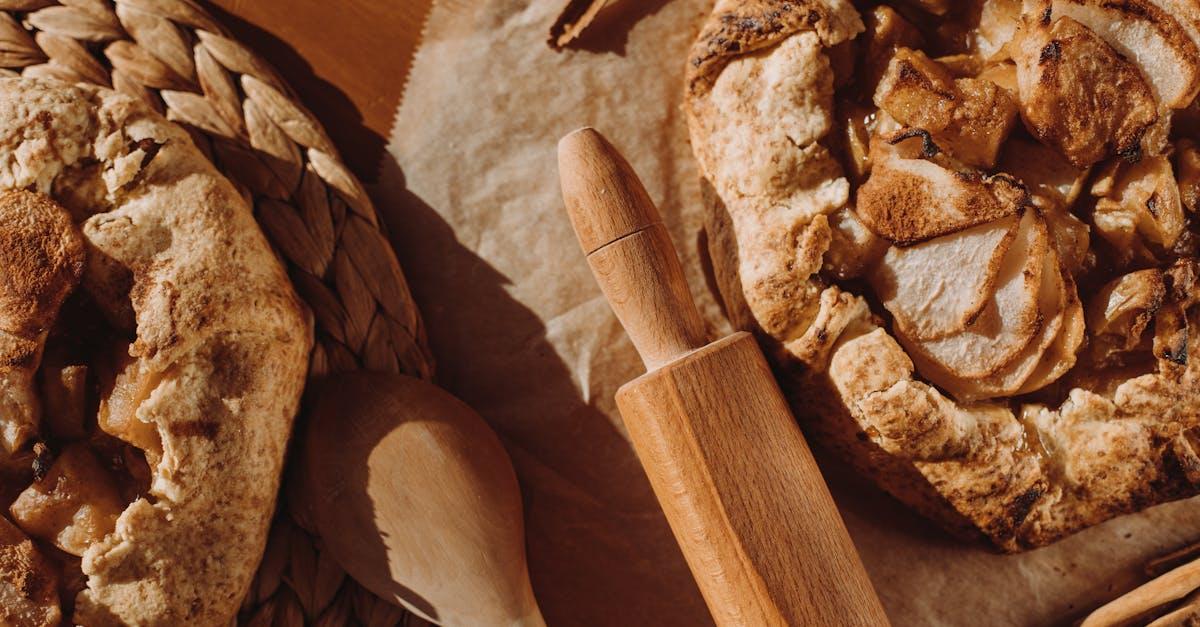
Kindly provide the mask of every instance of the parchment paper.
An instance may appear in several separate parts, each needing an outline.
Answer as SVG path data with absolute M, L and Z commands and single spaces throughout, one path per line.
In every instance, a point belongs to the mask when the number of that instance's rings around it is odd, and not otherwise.
M 701 219 L 698 181 L 680 108 L 685 53 L 710 5 L 704 0 L 626 0 L 602 16 L 577 49 L 555 54 L 544 41 L 563 0 L 474 2 L 443 0 L 434 7 L 397 120 L 383 177 L 376 190 L 430 331 L 441 383 L 479 410 L 502 436 L 520 475 L 526 505 L 530 559 L 535 590 L 551 625 L 703 625 L 711 622 L 626 438 L 612 399 L 617 386 L 641 373 L 641 365 L 592 280 L 562 208 L 555 163 L 556 139 L 581 125 L 594 125 L 622 148 L 662 210 L 691 275 L 692 290 L 716 330 L 726 329 L 700 269 L 698 247 Z M 1068 623 L 1137 582 L 1137 571 L 1145 560 L 1200 536 L 1200 501 L 1177 503 L 1102 525 L 1046 549 L 1005 557 L 947 536 L 829 459 L 820 459 L 854 539 L 895 625 L 1040 625 Z

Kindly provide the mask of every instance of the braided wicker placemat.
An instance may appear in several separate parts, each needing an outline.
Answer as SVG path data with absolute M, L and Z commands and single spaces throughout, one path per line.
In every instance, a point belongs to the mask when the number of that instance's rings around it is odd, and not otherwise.
M 258 221 L 286 264 L 296 289 L 312 310 L 316 321 L 316 340 L 309 377 L 364 368 L 430 378 L 432 365 L 417 307 L 371 202 L 358 180 L 348 171 L 325 132 L 275 71 L 191 0 L 0 0 L 0 74 L 50 78 L 101 85 L 141 99 L 190 131 L 198 146 L 235 184 L 253 206 Z M 322 549 L 303 506 L 293 477 L 287 481 L 262 565 L 245 602 L 240 622 L 253 625 L 354 624 L 389 626 L 406 621 L 406 613 L 368 593 L 347 576 Z

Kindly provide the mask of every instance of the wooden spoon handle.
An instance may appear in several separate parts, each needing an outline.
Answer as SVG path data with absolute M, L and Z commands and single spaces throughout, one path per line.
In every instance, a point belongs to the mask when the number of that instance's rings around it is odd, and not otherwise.
M 650 371 L 708 344 L 705 326 L 694 304 L 673 244 L 657 210 L 631 166 L 606 139 L 593 129 L 585 128 L 564 137 L 559 144 L 559 169 L 565 203 L 581 245 L 604 293 Z

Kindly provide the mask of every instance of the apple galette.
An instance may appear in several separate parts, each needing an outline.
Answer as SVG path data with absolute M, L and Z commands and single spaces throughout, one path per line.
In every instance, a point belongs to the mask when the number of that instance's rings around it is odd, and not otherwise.
M 233 619 L 260 559 L 273 510 L 286 444 L 305 378 L 311 331 L 301 304 L 241 195 L 202 157 L 185 132 L 132 100 L 103 90 L 15 78 L 0 80 L 0 624 L 20 627 L 47 625 L 226 625 Z
M 709 244 L 715 279 L 734 324 L 755 330 L 770 347 L 807 427 L 899 499 L 955 531 L 982 537 L 1009 551 L 1042 545 L 1117 515 L 1197 493 L 1200 488 L 1200 314 L 1196 307 L 1200 274 L 1200 104 L 1200 3 L 1195 0 L 889 0 L 720 0 L 691 52 L 685 109 L 710 211 Z

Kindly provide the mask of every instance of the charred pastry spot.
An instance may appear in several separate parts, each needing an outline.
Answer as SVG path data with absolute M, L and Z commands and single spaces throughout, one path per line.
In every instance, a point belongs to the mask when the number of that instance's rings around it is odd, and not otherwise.
M 911 128 L 900 132 L 887 141 L 891 145 L 896 145 L 906 140 L 916 137 L 922 138 L 922 151 L 921 156 L 927 159 L 932 158 L 940 154 L 941 150 L 936 144 L 933 139 L 931 133 L 923 129 L 915 128 Z
M 1117 155 L 1127 162 L 1132 164 L 1140 161 L 1142 156 L 1140 143 L 1122 148 L 1117 151 Z
M 1181 366 L 1187 366 L 1188 359 L 1187 332 L 1181 334 L 1181 336 L 1178 341 L 1178 346 L 1165 348 L 1161 357 L 1166 360 Z
M 1139 162 L 1142 156 L 1142 139 L 1147 129 L 1143 127 L 1131 138 L 1130 144 L 1117 150 L 1117 155 L 1123 159 L 1128 163 L 1133 164 Z
M 985 309 L 981 308 L 968 316 L 965 321 L 966 325 L 970 326 L 975 324 Z
M 1061 43 L 1057 40 L 1052 40 L 1041 51 L 1038 62 L 1043 65 L 1049 62 L 1058 62 L 1061 58 Z
M 1044 492 L 1042 488 L 1036 486 L 1031 488 L 1017 497 L 1009 504 L 1008 509 L 1009 518 L 1014 528 L 1021 525 L 1029 515 L 1037 501 L 1041 497 Z
M 759 32 L 762 28 L 761 23 L 752 17 L 744 17 L 737 23 L 737 28 L 741 30 Z
M 899 77 L 904 81 L 920 81 L 924 77 L 907 61 L 901 61 L 899 64 Z
M 900 60 L 898 63 L 898 79 L 897 84 L 902 85 L 910 85 L 937 95 L 950 101 L 958 100 L 956 94 L 940 88 L 936 85 L 919 69 L 914 66 L 907 60 Z
M 45 443 L 39 442 L 33 445 L 34 458 L 32 462 L 32 469 L 35 482 L 41 482 L 48 474 L 52 465 L 53 460 L 51 452 L 48 446 Z
M 980 173 L 971 171 L 963 171 L 957 170 L 953 172 L 955 177 L 964 182 L 969 183 L 977 183 L 981 181 L 983 177 Z
M 1181 366 L 1186 366 L 1188 362 L 1187 349 L 1186 345 L 1181 345 L 1178 349 L 1173 351 L 1169 349 L 1164 351 L 1161 358 Z
M 807 17 L 807 22 L 810 26 L 818 23 L 821 19 L 819 12 L 815 11 L 810 11 Z
M 1172 302 L 1185 302 L 1191 297 L 1191 291 L 1200 279 L 1196 274 L 1197 266 L 1193 263 L 1177 263 L 1170 271 L 1162 273 L 1166 293 L 1170 295 Z
M 1047 7 L 1042 13 L 1040 17 L 1041 24 L 1048 27 L 1051 23 L 1052 13 L 1052 7 Z
M 1104 3 L 1104 8 L 1112 8 L 1126 13 L 1132 16 L 1143 18 L 1149 17 L 1151 13 L 1144 7 L 1140 6 L 1135 3 L 1126 0 L 1118 2 L 1108 2 Z
M 1031 207 L 1036 211 L 1040 211 L 1032 202 L 1029 190 L 1025 183 L 1018 179 L 1006 173 L 998 173 L 992 176 L 992 180 L 1004 182 L 1019 191 L 1022 195 L 1020 202 L 1021 205 L 1025 205 Z
M 134 142 L 130 146 L 130 151 L 142 150 L 145 153 L 141 165 L 143 169 L 155 158 L 165 143 L 160 143 L 151 138 L 145 138 Z
M 1158 218 L 1158 208 L 1157 193 L 1153 193 L 1147 200 L 1145 204 L 1147 209 L 1154 217 Z
M 1152 317 L 1156 315 L 1163 307 L 1166 303 L 1166 293 L 1157 294 L 1151 302 L 1147 306 L 1145 315 Z

